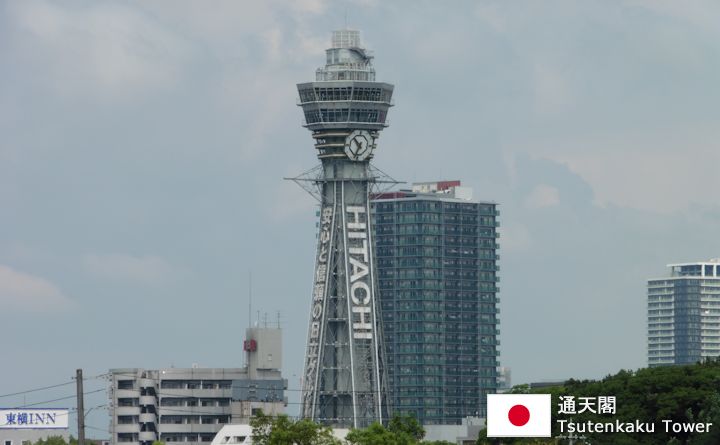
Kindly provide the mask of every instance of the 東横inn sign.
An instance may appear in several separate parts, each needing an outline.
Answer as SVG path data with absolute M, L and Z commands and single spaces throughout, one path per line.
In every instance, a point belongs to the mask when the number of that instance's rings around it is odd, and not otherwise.
M 69 409 L 52 409 L 48 408 L 26 409 L 19 409 L 5 408 L 0 410 L 0 429 L 67 429 L 69 422 Z

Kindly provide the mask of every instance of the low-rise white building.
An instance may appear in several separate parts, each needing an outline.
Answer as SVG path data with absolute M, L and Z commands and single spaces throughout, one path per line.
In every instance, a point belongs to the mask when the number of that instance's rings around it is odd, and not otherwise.
M 248 424 L 232 424 L 223 426 L 212 441 L 211 445 L 252 445 L 252 427 Z
M 111 423 L 110 427 L 111 444 L 134 445 L 151 445 L 156 439 L 171 445 L 180 442 L 184 445 L 208 445 L 225 425 L 245 423 L 259 410 L 272 415 L 284 413 L 287 402 L 285 394 L 288 381 L 282 378 L 280 369 L 282 364 L 281 330 L 272 328 L 249 328 L 243 348 L 247 355 L 247 366 L 242 368 L 189 368 L 141 369 L 137 368 L 111 369 L 110 406 Z

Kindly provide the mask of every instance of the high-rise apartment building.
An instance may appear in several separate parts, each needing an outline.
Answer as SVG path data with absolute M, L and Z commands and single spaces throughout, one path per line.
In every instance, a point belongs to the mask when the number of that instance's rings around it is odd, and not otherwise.
M 376 257 L 389 385 L 394 413 L 414 415 L 422 424 L 460 424 L 464 417 L 485 415 L 486 394 L 496 392 L 497 382 L 499 322 L 498 317 L 498 212 L 496 203 L 472 200 L 472 190 L 461 186 L 459 180 L 414 184 L 411 190 L 379 194 L 373 198 Z
M 222 427 L 231 423 L 248 423 L 252 415 L 260 409 L 267 414 L 282 414 L 288 404 L 285 395 L 287 380 L 281 378 L 282 354 L 280 329 L 266 328 L 248 328 L 244 347 L 247 357 L 247 366 L 242 368 L 185 368 L 145 369 L 131 368 L 110 370 L 110 431 L 112 444 L 135 445 L 149 445 L 158 440 L 169 445 L 180 442 L 186 445 L 209 444 Z
M 672 270 L 669 277 L 648 280 L 648 363 L 650 367 L 665 365 L 684 364 L 693 364 L 706 358 L 720 356 L 720 259 L 713 259 L 708 261 L 667 265 Z

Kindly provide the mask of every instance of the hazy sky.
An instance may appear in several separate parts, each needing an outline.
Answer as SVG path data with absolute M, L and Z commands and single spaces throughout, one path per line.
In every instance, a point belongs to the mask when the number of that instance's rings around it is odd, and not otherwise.
M 720 3 L 713 1 L 575 1 L 392 2 L 369 1 L 61 2 L 0 0 L 0 325 L 3 335 L 0 363 L 0 394 L 70 381 L 77 367 L 92 377 L 115 367 L 230 367 L 244 364 L 241 342 L 248 322 L 248 271 L 252 269 L 255 306 L 274 322 L 278 310 L 284 331 L 285 369 L 291 390 L 298 390 L 307 327 L 315 238 L 315 201 L 283 177 L 299 174 L 317 164 L 310 133 L 302 127 L 295 83 L 313 80 L 333 30 L 347 25 L 362 30 L 366 46 L 374 51 L 378 80 L 395 84 L 395 104 L 373 162 L 402 182 L 459 179 L 475 189 L 476 197 L 501 203 L 501 363 L 512 368 L 514 383 L 571 377 L 592 378 L 646 364 L 646 279 L 663 275 L 667 263 L 720 257 L 720 194 L 716 187 L 720 163 Z M 75 394 L 72 385 L 15 397 L 0 397 L 0 407 L 34 403 Z M 101 407 L 89 414 L 88 424 L 106 430 L 108 413 Z M 103 391 L 88 396 L 87 406 L 104 405 L 108 399 Z M 105 380 L 86 381 L 87 391 L 105 388 Z M 289 413 L 297 412 L 297 391 L 291 391 Z M 73 399 L 48 404 L 74 407 Z

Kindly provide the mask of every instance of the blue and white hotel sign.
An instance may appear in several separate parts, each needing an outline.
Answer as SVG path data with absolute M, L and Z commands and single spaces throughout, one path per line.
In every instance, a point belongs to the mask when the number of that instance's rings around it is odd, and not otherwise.
M 41 408 L 37 409 L 0 409 L 0 429 L 67 429 L 69 422 L 69 410 L 65 409 L 46 409 Z

